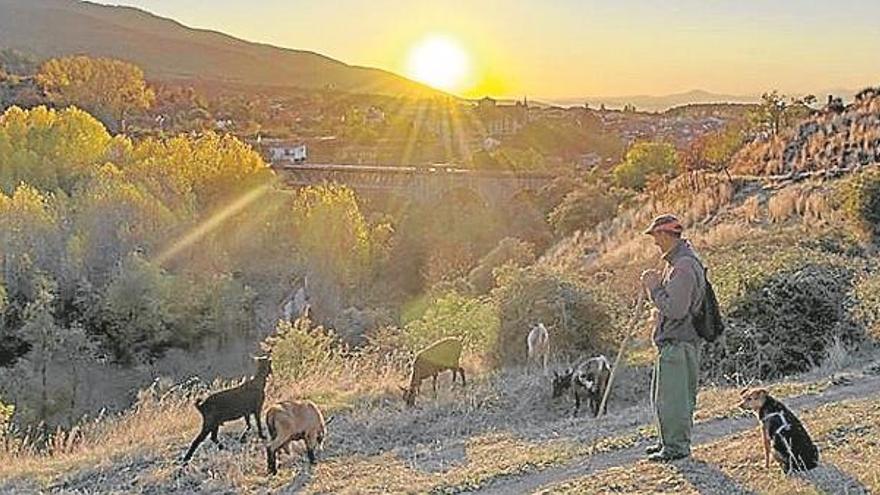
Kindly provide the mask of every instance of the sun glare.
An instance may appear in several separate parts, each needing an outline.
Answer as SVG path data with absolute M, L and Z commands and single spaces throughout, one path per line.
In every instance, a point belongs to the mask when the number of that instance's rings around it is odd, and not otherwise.
M 420 41 L 410 50 L 408 61 L 408 74 L 414 79 L 441 90 L 453 91 L 462 89 L 462 85 L 468 75 L 470 68 L 470 63 L 468 55 L 454 39 L 442 36 L 431 36 Z

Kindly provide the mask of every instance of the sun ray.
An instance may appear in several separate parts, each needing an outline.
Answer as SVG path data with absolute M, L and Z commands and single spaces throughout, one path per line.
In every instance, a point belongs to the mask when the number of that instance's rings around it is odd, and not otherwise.
M 416 112 L 415 117 L 412 123 L 412 128 L 408 135 L 401 158 L 401 165 L 412 165 L 409 161 L 412 155 L 413 149 L 421 131 L 421 127 L 423 123 L 426 103 L 425 100 L 420 100 Z
M 178 239 L 156 256 L 153 261 L 160 266 L 193 245 L 222 225 L 225 221 L 265 195 L 273 186 L 269 183 L 257 187 L 247 192 L 231 203 L 202 221 L 182 237 Z

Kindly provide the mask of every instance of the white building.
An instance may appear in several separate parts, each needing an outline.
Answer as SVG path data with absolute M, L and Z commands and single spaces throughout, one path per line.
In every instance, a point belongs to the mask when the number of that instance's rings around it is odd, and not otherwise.
M 286 161 L 296 163 L 304 163 L 307 159 L 307 146 L 303 143 L 290 144 L 286 143 L 278 143 L 267 146 L 269 158 L 271 162 L 281 162 Z

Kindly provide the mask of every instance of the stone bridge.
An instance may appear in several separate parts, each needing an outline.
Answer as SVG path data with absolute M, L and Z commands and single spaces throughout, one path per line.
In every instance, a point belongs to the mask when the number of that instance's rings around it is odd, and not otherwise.
M 436 166 L 424 167 L 327 164 L 286 164 L 273 164 L 272 167 L 287 185 L 296 188 L 328 182 L 346 185 L 360 194 L 369 195 L 393 193 L 415 199 L 431 199 L 444 196 L 451 190 L 466 188 L 473 191 L 489 204 L 501 204 L 522 191 L 530 190 L 536 191 L 554 179 L 550 174 L 523 173 L 507 171 L 492 171 L 463 169 L 450 166 Z

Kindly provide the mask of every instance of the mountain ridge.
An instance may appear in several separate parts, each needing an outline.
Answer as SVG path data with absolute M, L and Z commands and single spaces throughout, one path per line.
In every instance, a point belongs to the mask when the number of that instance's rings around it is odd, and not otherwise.
M 189 27 L 178 21 L 156 15 L 135 7 L 106 5 L 68 0 L 40 0 L 29 2 L 14 0 L 0 0 L 0 46 L 13 48 L 41 59 L 78 54 L 118 58 L 142 66 L 148 78 L 164 80 L 201 80 L 271 86 L 284 86 L 305 89 L 320 89 L 328 87 L 349 92 L 420 96 L 448 96 L 440 91 L 385 70 L 348 64 L 317 52 L 279 47 L 271 44 L 247 41 L 215 30 Z

